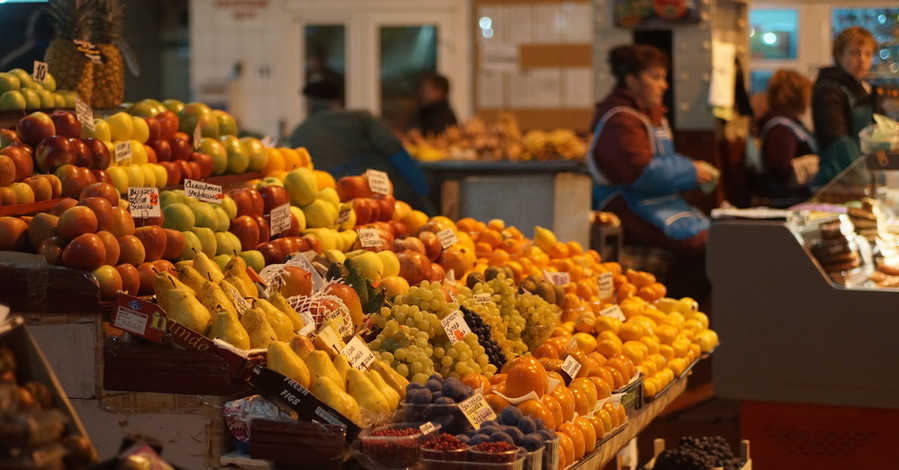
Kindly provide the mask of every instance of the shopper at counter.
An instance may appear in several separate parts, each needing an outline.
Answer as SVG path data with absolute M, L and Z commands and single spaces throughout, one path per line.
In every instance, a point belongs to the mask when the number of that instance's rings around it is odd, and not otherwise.
M 811 195 L 808 186 L 814 178 L 818 171 L 819 160 L 815 138 L 799 118 L 808 109 L 811 95 L 811 81 L 800 73 L 790 70 L 780 69 L 775 72 L 769 82 L 767 90 L 767 110 L 757 123 L 764 178 L 763 195 L 769 198 L 782 199 L 786 198 L 798 202 L 808 199 Z
M 815 132 L 821 151 L 820 168 L 815 182 L 820 185 L 828 182 L 853 163 L 862 154 L 857 133 L 873 121 L 874 101 L 870 86 L 864 80 L 871 70 L 876 43 L 872 34 L 864 28 L 853 26 L 842 31 L 833 42 L 832 50 L 835 66 L 821 68 L 813 90 L 812 106 Z
M 293 131 L 289 140 L 293 147 L 305 147 L 315 160 L 316 168 L 327 171 L 337 178 L 344 176 L 361 174 L 368 168 L 387 172 L 393 185 L 395 198 L 408 202 L 413 207 L 425 210 L 429 207 L 425 197 L 428 193 L 428 183 L 417 163 L 411 158 L 397 138 L 384 123 L 365 110 L 345 110 L 342 105 L 342 87 L 336 82 L 326 80 L 307 83 L 303 90 L 308 106 L 308 118 Z
M 448 101 L 449 89 L 449 82 L 447 78 L 438 74 L 431 74 L 423 77 L 419 91 L 420 104 L 413 119 L 411 128 L 417 130 L 423 135 L 442 133 L 446 128 L 457 124 L 457 119 Z

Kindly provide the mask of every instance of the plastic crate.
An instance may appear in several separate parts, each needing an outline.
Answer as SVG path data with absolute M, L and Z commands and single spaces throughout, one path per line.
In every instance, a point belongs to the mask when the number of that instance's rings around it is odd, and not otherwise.
M 750 456 L 750 442 L 747 438 L 740 441 L 740 448 L 739 457 L 742 464 L 739 470 L 752 470 L 752 459 Z M 666 441 L 660 437 L 653 440 L 653 458 L 645 465 L 642 468 L 646 470 L 652 470 L 654 466 L 656 458 L 665 450 Z M 619 470 L 630 469 L 626 466 L 622 466 Z

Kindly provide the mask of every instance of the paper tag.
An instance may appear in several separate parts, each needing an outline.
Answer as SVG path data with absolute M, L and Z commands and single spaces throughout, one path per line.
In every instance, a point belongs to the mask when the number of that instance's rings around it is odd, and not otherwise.
M 132 157 L 132 144 L 130 140 L 126 141 L 116 142 L 114 149 L 116 161 L 118 163 L 128 162 L 129 164 Z
M 339 353 L 343 350 L 345 346 L 342 341 L 333 328 L 328 327 L 320 329 L 316 337 L 321 340 L 323 344 L 335 353 Z
M 383 241 L 378 230 L 376 229 L 365 228 L 357 229 L 357 233 L 360 244 L 363 247 L 379 247 L 383 245 Z
M 342 226 L 344 224 L 349 220 L 350 216 L 350 212 L 353 210 L 352 207 L 345 207 L 340 210 L 335 224 L 338 226 Z
M 193 131 L 193 146 L 194 150 L 198 150 L 201 145 L 202 135 L 202 131 L 200 123 L 198 122 Z
M 624 397 L 625 393 L 615 393 L 610 396 L 609 403 L 614 406 L 619 405 L 620 405 L 623 397 Z
M 367 172 L 369 187 L 373 193 L 378 194 L 386 195 L 390 194 L 391 187 L 389 177 L 386 172 L 370 169 L 368 169 Z
M 161 212 L 159 202 L 159 193 L 157 188 L 153 187 L 128 187 L 128 193 L 129 209 L 133 218 L 140 218 L 161 217 Z
M 560 286 L 564 286 L 570 283 L 570 274 L 567 272 L 558 272 L 544 271 L 544 276 L 548 281 L 554 285 Z
M 472 332 L 465 321 L 462 313 L 460 310 L 456 310 L 441 320 L 444 329 L 452 344 L 464 339 L 465 336 Z
M 562 370 L 573 379 L 576 378 L 577 375 L 582 366 L 573 356 L 567 356 L 562 365 Z
M 603 299 L 611 298 L 614 293 L 614 284 L 613 277 L 611 273 L 606 272 L 599 275 L 598 282 L 598 298 Z
M 193 197 L 201 201 L 213 203 L 221 204 L 224 197 L 221 186 L 194 180 L 186 179 L 184 183 L 185 196 Z
M 451 302 L 455 302 L 458 303 L 458 300 L 454 291 L 449 289 L 447 291 L 449 295 L 450 299 Z
M 346 357 L 351 366 L 360 371 L 366 371 L 375 358 L 375 356 L 363 341 L 358 336 L 354 336 L 340 353 L 342 356 Z
M 477 393 L 471 397 L 459 403 L 458 406 L 465 416 L 475 429 L 478 429 L 483 422 L 496 419 L 495 414 L 481 394 Z
M 290 211 L 290 204 L 284 204 L 273 209 L 270 214 L 270 230 L 271 236 L 277 235 L 290 228 L 291 224 Z
M 261 143 L 264 147 L 269 148 L 273 148 L 274 146 L 274 141 L 272 137 L 270 136 L 266 136 L 261 139 Z
M 34 67 L 32 75 L 33 80 L 42 84 L 46 83 L 47 78 L 48 74 L 48 64 L 45 62 L 34 60 Z
M 548 378 L 548 383 L 546 393 L 550 393 L 562 382 L 557 379 L 553 378 Z
M 102 59 L 101 54 L 99 50 L 93 43 L 86 41 L 77 39 L 73 39 L 72 42 L 76 45 L 76 49 L 84 55 L 88 59 L 95 64 L 102 65 Z
M 437 235 L 443 249 L 446 249 L 455 244 L 458 243 L 458 238 L 454 230 L 450 229 L 445 229 L 437 233 Z
M 92 131 L 95 131 L 92 109 L 90 106 L 78 97 L 75 97 L 75 106 L 76 118 L 82 125 L 84 127 Z
M 604 309 L 599 312 L 601 316 L 606 316 L 611 317 L 617 319 L 621 321 L 626 321 L 626 318 L 622 311 L 618 305 L 614 305 L 605 309 Z
M 167 321 L 165 313 L 157 304 L 132 296 L 119 293 L 116 299 L 116 306 L 112 313 L 111 324 L 116 327 L 160 344 L 167 330 Z
M 339 328 L 339 332 L 342 338 L 352 335 L 354 332 L 354 328 L 348 313 L 344 315 L 338 307 L 328 312 L 324 317 L 324 321 L 335 319 L 337 319 L 341 322 Z
M 491 294 L 487 293 L 477 293 L 479 294 L 475 294 L 471 297 L 477 302 L 480 303 L 484 303 L 491 302 L 493 299 Z
M 421 425 L 419 428 L 424 435 L 430 434 L 430 433 L 435 431 L 437 428 L 433 423 L 429 421 Z

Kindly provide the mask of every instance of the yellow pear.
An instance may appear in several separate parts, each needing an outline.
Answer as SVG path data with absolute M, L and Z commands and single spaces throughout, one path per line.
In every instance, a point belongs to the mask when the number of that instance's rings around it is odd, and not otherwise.
M 266 300 L 262 299 L 258 299 L 254 301 L 255 307 L 261 309 L 265 314 L 266 318 L 274 331 L 278 340 L 286 342 L 295 336 L 295 332 L 293 329 L 293 324 L 287 316 Z
M 199 301 L 209 310 L 212 311 L 219 306 L 235 316 L 236 319 L 238 317 L 238 313 L 231 300 L 218 285 L 206 280 L 197 297 Z
M 315 347 L 312 342 L 308 337 L 301 335 L 295 335 L 289 342 L 291 349 L 302 358 L 304 359 L 313 351 L 315 351 Z
M 267 300 L 276 308 L 285 314 L 290 320 L 292 322 L 294 331 L 299 331 L 305 324 L 304 320 L 296 310 L 290 306 L 288 302 L 280 292 L 276 292 L 269 296 Z
M 237 299 L 243 299 L 242 295 L 235 286 L 225 279 L 218 286 L 222 292 L 231 302 L 238 315 L 242 315 L 247 309 L 251 307 L 250 303 L 246 301 L 242 302 Z
M 311 390 L 314 396 L 357 425 L 361 425 L 361 414 L 358 402 L 351 396 L 347 393 L 342 391 L 332 380 L 327 377 L 320 377 L 313 382 Z
M 267 348 L 269 344 L 277 339 L 275 334 L 267 320 L 264 312 L 258 308 L 252 308 L 243 313 L 240 319 L 241 324 L 249 335 L 250 343 L 252 349 Z
M 212 324 L 208 337 L 212 339 L 220 339 L 239 349 L 245 350 L 250 349 L 251 345 L 249 336 L 246 330 L 241 324 L 237 316 L 223 309 L 219 309 L 214 312 Z
M 155 276 L 154 281 L 154 292 L 157 304 L 164 310 L 168 311 L 169 307 L 169 295 L 172 289 L 179 287 L 186 289 L 188 293 L 195 295 L 195 291 L 179 280 L 168 271 L 164 271 Z
M 386 398 L 391 409 L 395 409 L 397 408 L 401 398 L 399 394 L 385 382 L 378 372 L 371 370 L 363 372 L 363 373 L 369 380 L 384 396 Z
M 349 363 L 347 358 L 343 355 L 338 355 L 334 357 L 332 363 L 335 369 L 339 373 L 341 377 L 344 383 L 346 379 L 346 372 L 352 367 Z
M 219 265 L 207 255 L 201 251 L 196 253 L 193 259 L 193 268 L 197 270 L 204 279 L 210 279 L 212 282 L 219 283 L 225 278 Z
M 281 374 L 295 381 L 302 386 L 308 389 L 310 387 L 311 377 L 309 369 L 303 361 L 290 348 L 286 342 L 278 341 L 273 341 L 268 345 L 267 352 L 267 367 L 272 370 Z
M 208 279 L 197 271 L 196 269 L 190 266 L 184 266 L 178 270 L 178 276 L 180 281 L 190 287 L 195 292 L 199 292 L 202 288 L 204 284 Z
M 540 226 L 535 226 L 534 231 L 534 242 L 540 249 L 546 252 L 558 241 L 553 231 Z
M 223 273 L 225 278 L 230 280 L 240 291 L 244 297 L 258 297 L 258 291 L 255 284 L 246 272 L 247 266 L 245 260 L 239 256 L 234 256 L 225 267 Z
M 312 376 L 312 381 L 319 377 L 327 377 L 334 381 L 341 390 L 345 391 L 345 384 L 341 375 L 334 367 L 328 354 L 323 351 L 316 350 L 309 353 L 304 359 L 309 370 Z
M 168 318 L 171 319 L 184 326 L 205 335 L 210 326 L 212 318 L 208 310 L 196 298 L 193 294 L 188 292 L 185 288 L 177 287 L 170 291 L 168 300 L 169 308 L 166 313 Z
M 387 399 L 381 391 L 360 371 L 351 368 L 347 372 L 347 391 L 358 403 L 361 410 L 367 411 L 376 414 L 389 413 L 392 409 Z
M 387 363 L 376 357 L 370 366 L 370 370 L 373 370 L 379 373 L 386 384 L 395 390 L 401 397 L 405 396 L 406 389 L 409 383 L 408 379 L 407 379 L 401 375 Z

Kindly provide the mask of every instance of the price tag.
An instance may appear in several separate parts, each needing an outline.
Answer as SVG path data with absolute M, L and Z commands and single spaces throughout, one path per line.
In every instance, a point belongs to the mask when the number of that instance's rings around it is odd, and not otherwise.
M 277 235 L 290 228 L 291 224 L 290 211 L 290 204 L 284 204 L 273 209 L 270 214 L 270 230 L 271 236 Z
M 159 202 L 159 193 L 157 188 L 151 187 L 128 187 L 128 193 L 129 209 L 132 217 L 144 219 L 154 217 L 161 217 L 161 212 Z
M 34 60 L 34 67 L 32 75 L 33 80 L 37 82 L 42 84 L 46 83 L 47 78 L 48 74 L 48 64 L 45 62 Z
M 464 338 L 467 334 L 471 333 L 471 330 L 465 321 L 462 313 L 460 310 L 456 310 L 441 320 L 444 329 L 452 344 L 454 344 Z
M 129 165 L 132 157 L 132 145 L 130 140 L 126 141 L 116 142 L 114 149 L 116 161 L 118 163 L 126 163 L 126 161 Z
M 265 136 L 261 141 L 262 145 L 267 148 L 273 148 L 274 146 L 274 141 L 271 136 Z
M 184 189 L 187 196 L 193 197 L 201 201 L 221 204 L 224 197 L 221 186 L 194 180 L 186 179 L 184 182 Z
M 446 229 L 436 233 L 440 241 L 442 248 L 445 249 L 453 245 L 459 241 L 455 233 L 452 229 Z
M 84 55 L 88 59 L 95 64 L 102 65 L 102 57 L 100 51 L 92 42 L 76 39 L 71 40 L 76 45 L 76 49 Z
M 454 291 L 449 289 L 447 291 L 449 295 L 450 299 L 451 302 L 455 302 L 458 303 L 458 300 Z
M 573 356 L 567 356 L 562 365 L 562 370 L 573 379 L 577 376 L 578 373 L 582 366 Z
M 391 186 L 388 174 L 382 171 L 369 169 L 367 172 L 369 187 L 372 192 L 376 194 L 388 195 L 391 191 Z
M 600 274 L 598 281 L 598 297 L 601 299 L 607 299 L 612 297 L 614 293 L 614 286 L 613 277 L 611 273 L 608 272 Z
M 116 327 L 155 342 L 161 342 L 167 331 L 167 321 L 165 313 L 157 304 L 135 297 L 124 294 L 119 294 L 116 299 L 116 306 L 113 310 L 111 324 Z
M 570 274 L 567 272 L 558 272 L 544 271 L 544 276 L 548 281 L 554 285 L 560 286 L 564 286 L 570 283 Z
M 377 229 L 363 228 L 357 230 L 358 237 L 361 247 L 378 247 L 382 245 L 383 241 Z
M 479 303 L 484 303 L 491 302 L 493 299 L 491 294 L 487 293 L 479 293 L 472 296 L 475 301 Z
M 546 393 L 551 393 L 558 385 L 562 383 L 560 380 L 553 378 L 548 378 L 548 385 Z
M 336 222 L 336 226 L 341 226 L 349 221 L 351 211 L 353 210 L 352 207 L 345 207 L 340 210 Z
M 340 321 L 339 332 L 342 337 L 346 337 L 352 335 L 354 332 L 354 328 L 351 320 L 348 314 L 341 315 L 342 311 L 338 308 L 335 308 L 325 315 L 325 321 L 334 319 L 338 319 Z
M 92 110 L 90 106 L 78 97 L 75 97 L 75 107 L 76 117 L 82 126 L 92 131 L 95 130 Z
M 351 366 L 361 371 L 367 370 L 375 358 L 375 356 L 363 341 L 358 336 L 354 336 L 340 353 L 342 355 L 346 357 Z
M 458 406 L 465 416 L 475 429 L 478 429 L 483 422 L 496 419 L 496 415 L 480 393 L 476 393 L 471 397 L 459 403 Z
M 432 432 L 433 432 L 438 428 L 430 421 L 423 424 L 419 427 L 422 433 L 422 434 L 426 435 L 431 433 Z
M 606 316 L 610 317 L 615 318 L 621 321 L 626 321 L 626 318 L 622 311 L 618 305 L 614 305 L 605 309 L 604 309 L 599 312 L 601 316 Z
M 198 150 L 201 145 L 202 135 L 202 131 L 200 123 L 198 122 L 193 131 L 193 146 L 194 150 Z

